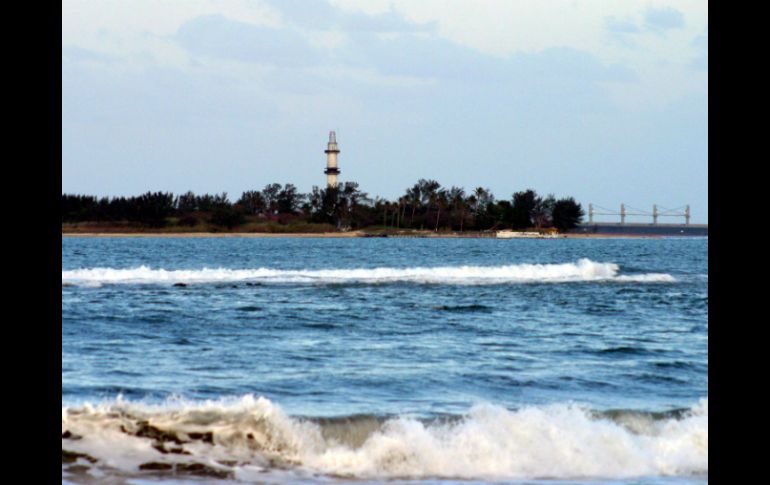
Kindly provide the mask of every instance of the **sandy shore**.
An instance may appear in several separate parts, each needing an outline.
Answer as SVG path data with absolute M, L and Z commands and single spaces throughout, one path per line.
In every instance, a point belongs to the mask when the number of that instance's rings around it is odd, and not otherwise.
M 82 237 L 105 238 L 133 237 L 168 238 L 285 238 L 335 238 L 382 237 L 375 234 L 370 234 L 358 231 L 348 232 L 314 233 L 182 233 L 120 233 L 116 232 L 102 233 L 97 232 L 91 233 L 62 233 L 62 237 Z M 388 235 L 389 238 L 473 238 L 498 239 L 494 236 L 473 234 L 439 233 L 426 232 L 422 233 L 395 235 Z M 659 238 L 663 236 L 651 235 L 621 234 L 563 234 L 554 239 L 562 238 L 591 239 L 598 238 L 602 239 L 653 238 Z M 524 239 L 542 239 L 540 238 L 520 238 Z
M 235 232 L 229 233 L 116 233 L 75 233 L 77 232 L 67 233 L 62 232 L 62 237 L 142 237 L 201 238 L 215 238 L 238 237 L 265 238 L 287 237 L 308 238 L 345 238 L 364 237 L 364 233 L 356 232 L 313 233 L 239 233 Z

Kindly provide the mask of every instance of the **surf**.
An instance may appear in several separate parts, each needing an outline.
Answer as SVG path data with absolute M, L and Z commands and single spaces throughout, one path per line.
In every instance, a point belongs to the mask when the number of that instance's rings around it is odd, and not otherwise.
M 166 269 L 143 266 L 131 268 L 84 268 L 72 270 L 62 270 L 62 285 L 95 286 L 106 284 L 177 284 L 236 283 L 241 282 L 265 284 L 385 284 L 398 283 L 464 285 L 488 285 L 514 283 L 549 283 L 606 281 L 652 283 L 668 283 L 676 281 L 674 277 L 665 273 L 621 274 L 618 263 L 598 262 L 583 258 L 575 262 L 556 264 L 519 264 L 491 266 L 396 267 L 321 269 L 303 269 L 295 270 L 266 268 L 246 269 L 214 268 L 190 269 Z
M 289 416 L 281 407 L 266 398 L 248 395 L 237 398 L 200 402 L 171 401 L 155 405 L 119 400 L 93 405 L 62 407 L 62 449 L 85 466 L 114 468 L 130 474 L 143 470 L 207 470 L 210 475 L 248 481 L 272 470 L 362 479 L 390 479 L 449 478 L 453 479 L 626 478 L 651 475 L 666 476 L 689 476 L 708 473 L 708 398 L 704 398 L 688 409 L 665 413 L 630 411 L 596 411 L 574 404 L 529 406 L 514 410 L 488 403 L 475 405 L 464 415 L 424 419 L 407 416 L 358 415 L 345 417 L 307 418 Z

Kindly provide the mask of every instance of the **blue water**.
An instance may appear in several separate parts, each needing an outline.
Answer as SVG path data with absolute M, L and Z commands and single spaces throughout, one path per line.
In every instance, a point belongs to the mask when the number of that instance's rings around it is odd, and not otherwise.
M 660 423 L 676 418 L 654 414 L 689 410 L 708 397 L 708 238 L 542 240 L 444 239 L 157 238 L 68 238 L 62 238 L 62 407 L 80 410 L 85 403 L 111 405 L 142 403 L 159 415 L 215 402 L 226 414 L 244 400 L 266 398 L 270 405 L 296 420 L 322 423 L 324 418 L 373 419 L 378 423 L 404 416 L 428 427 L 436 419 L 462 420 L 488 405 L 517 420 L 522 409 L 548 410 L 555 406 L 576 406 L 591 413 L 639 412 Z M 360 475 L 365 479 L 394 478 L 479 479 L 572 479 L 571 472 L 492 473 L 490 465 L 469 465 L 468 473 L 376 472 Z M 551 277 L 548 269 L 521 276 L 527 265 L 577 265 L 582 258 L 594 265 L 618 265 L 611 277 Z M 660 472 L 672 482 L 705 480 L 707 470 Z M 617 467 L 609 464 L 590 480 L 618 480 Z M 419 277 L 404 276 L 412 268 L 450 268 L 451 275 L 424 269 Z M 508 276 L 485 280 L 485 274 L 503 266 Z M 659 473 L 642 471 L 642 483 L 657 483 Z M 311 480 L 332 477 L 308 465 Z M 228 270 L 260 270 L 273 272 L 240 274 Z M 579 465 L 575 476 L 585 479 Z

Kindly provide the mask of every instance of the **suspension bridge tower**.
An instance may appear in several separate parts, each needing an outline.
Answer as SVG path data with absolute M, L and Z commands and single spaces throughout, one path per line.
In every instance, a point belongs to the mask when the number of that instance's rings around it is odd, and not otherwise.
M 340 172 L 338 165 L 337 156 L 340 152 L 337 144 L 335 131 L 330 131 L 328 144 L 325 152 L 327 155 L 327 164 L 324 172 L 327 177 L 327 187 L 337 187 L 337 178 Z

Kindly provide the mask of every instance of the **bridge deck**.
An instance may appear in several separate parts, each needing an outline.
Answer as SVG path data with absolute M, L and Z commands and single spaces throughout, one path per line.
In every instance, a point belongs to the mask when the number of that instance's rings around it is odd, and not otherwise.
M 686 236 L 708 236 L 708 224 L 692 224 L 688 225 L 680 224 L 667 224 L 663 223 L 659 224 L 629 223 L 624 224 L 616 223 L 585 223 L 568 232 L 572 233 L 597 234 L 632 234 L 655 235 Z

